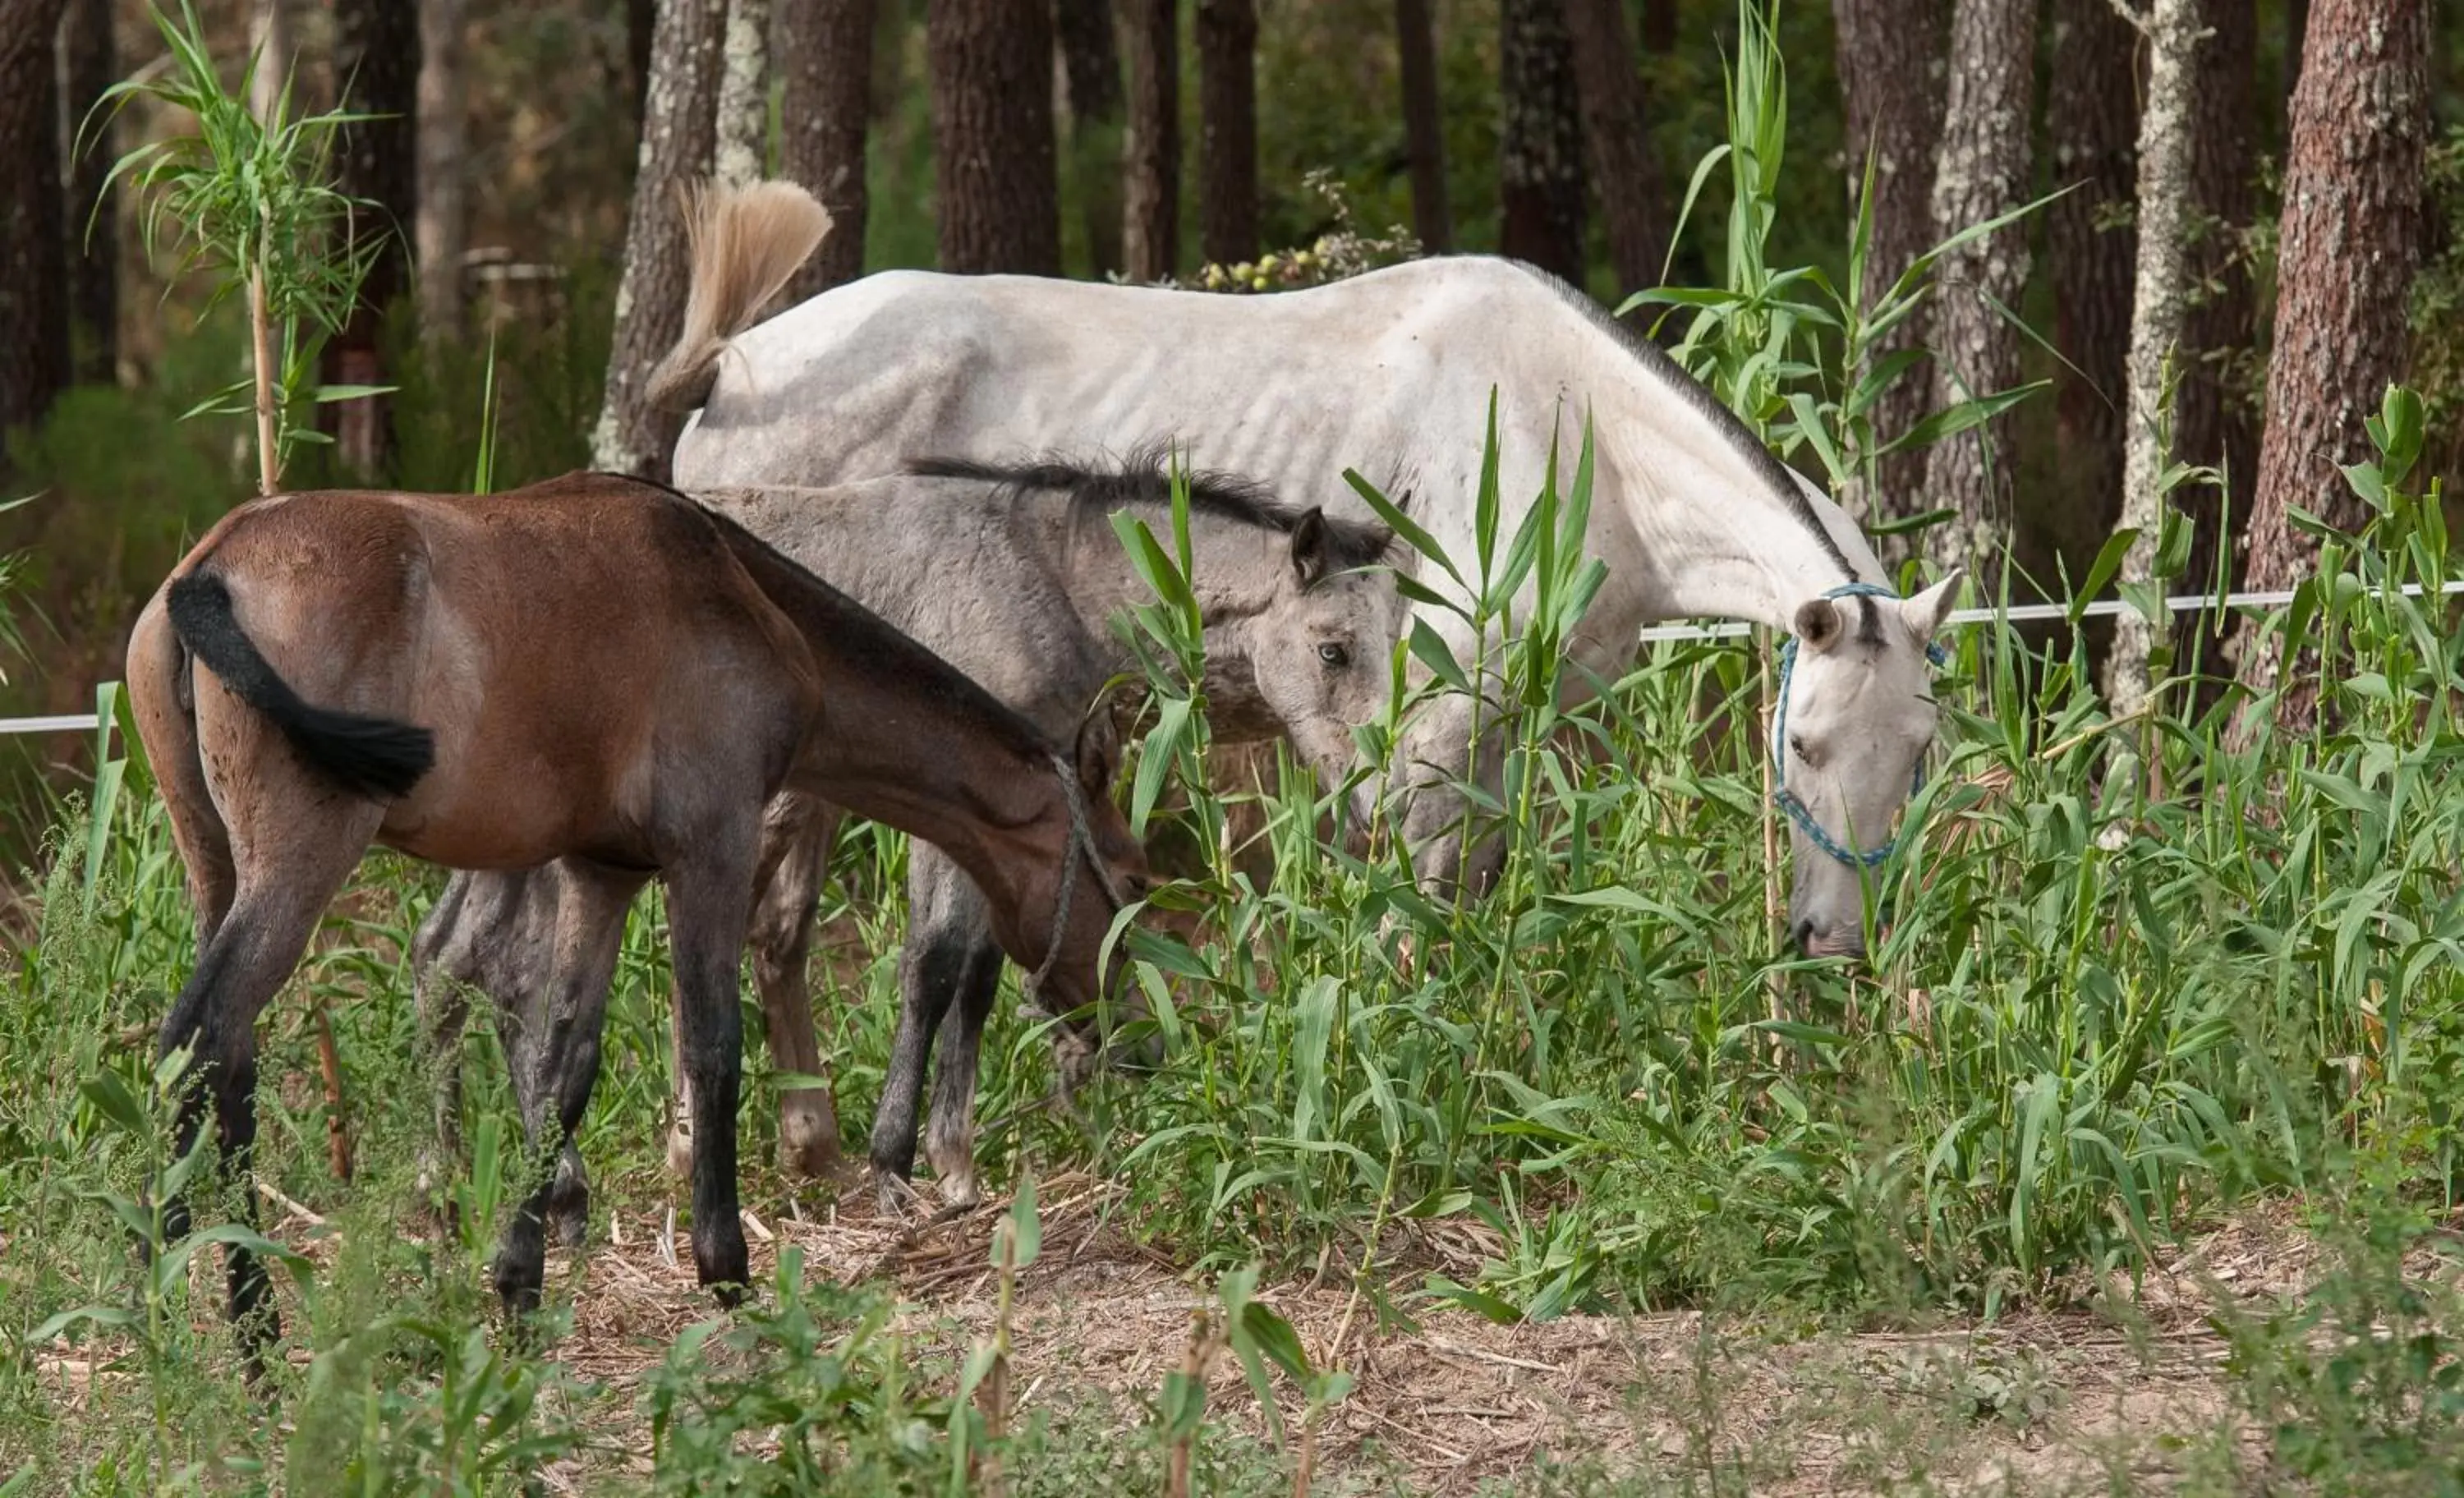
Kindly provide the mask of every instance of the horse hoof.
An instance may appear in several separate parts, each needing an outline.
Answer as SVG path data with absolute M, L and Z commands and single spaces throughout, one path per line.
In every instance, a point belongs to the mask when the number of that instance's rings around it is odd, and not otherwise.
M 800 1137 L 782 1131 L 780 1153 L 781 1169 L 791 1178 L 826 1182 L 836 1177 L 843 1167 L 843 1157 L 836 1138 Z
M 874 1174 L 876 1205 L 883 1216 L 903 1219 L 920 1210 L 921 1199 L 912 1180 L 903 1175 L 875 1167 Z

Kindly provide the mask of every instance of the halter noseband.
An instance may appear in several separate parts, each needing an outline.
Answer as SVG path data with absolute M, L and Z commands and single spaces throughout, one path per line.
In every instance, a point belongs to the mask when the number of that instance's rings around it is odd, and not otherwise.
M 1793 667 L 1799 643 L 1793 633 L 1781 648 L 1777 701 L 1773 715 L 1771 742 L 1773 770 L 1772 801 L 1815 848 L 1838 863 L 1870 870 L 1887 861 L 1896 849 L 1897 838 L 1887 839 L 1877 848 L 1859 851 L 1843 846 L 1824 829 L 1802 800 L 1786 785 L 1787 747 L 1786 719 Z M 1899 599 L 1899 595 L 1887 586 L 1853 581 L 1819 595 L 1825 600 L 1862 596 Z M 1936 642 L 1925 647 L 1928 660 L 1938 668 L 1947 663 L 1947 652 Z M 1923 786 L 1925 778 L 1924 761 L 1920 755 L 1910 789 L 1911 798 Z
M 1040 1003 L 1042 987 L 1056 965 L 1069 917 L 1075 884 L 1071 864 L 1082 857 L 1097 884 L 1116 911 L 1130 902 L 1096 854 L 1088 821 L 1085 801 L 1073 767 L 1058 753 L 1050 758 L 1063 788 L 1070 824 L 1060 866 L 1060 888 L 1045 955 L 1025 982 L 1029 995 Z

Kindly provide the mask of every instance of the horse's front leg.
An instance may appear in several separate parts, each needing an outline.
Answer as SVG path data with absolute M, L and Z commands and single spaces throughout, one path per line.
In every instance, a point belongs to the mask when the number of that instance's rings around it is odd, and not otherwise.
M 910 845 L 910 930 L 899 959 L 900 1008 L 868 1151 L 884 1210 L 901 1207 L 910 1196 L 924 1087 L 935 1039 L 961 991 L 975 981 L 974 968 L 982 962 L 980 918 L 971 921 L 957 903 L 976 896 L 971 883 L 931 845 L 916 841 Z M 996 982 L 1001 955 L 995 948 L 988 965 Z
M 974 1111 L 984 1026 L 997 998 L 1004 956 L 992 935 L 989 911 L 978 887 L 945 857 L 919 846 L 911 848 L 911 865 L 935 892 L 932 937 L 935 950 L 956 955 L 946 965 L 947 992 L 924 1152 L 934 1168 L 937 1192 L 946 1209 L 973 1207 L 980 1198 L 974 1157 Z
M 568 1244 L 579 1241 L 583 1197 L 572 1138 L 584 1113 L 596 1080 L 607 997 L 629 903 L 645 879 L 638 873 L 567 861 L 534 873 L 550 891 L 533 912 L 552 908 L 555 918 L 544 930 L 525 929 L 494 965 L 516 1095 L 533 1160 L 555 1155 L 557 1165 L 522 1194 L 497 1245 L 492 1277 L 509 1313 L 518 1315 L 537 1309 L 544 1283 L 545 1221 L 553 1212 Z
M 761 1002 L 773 1066 L 781 1071 L 817 1077 L 826 1076 L 812 1006 L 807 973 L 821 890 L 842 814 L 834 805 L 792 790 L 775 797 L 765 809 L 749 938 L 754 981 Z M 781 1166 L 792 1175 L 818 1179 L 832 1176 L 841 1161 L 839 1125 L 829 1086 L 783 1088 L 780 1095 Z M 679 1119 L 688 1115 L 689 1105 L 678 1108 Z M 671 1164 L 677 1154 L 671 1138 Z
M 741 1081 L 741 1031 L 738 979 L 748 921 L 757 830 L 748 825 L 738 838 L 723 836 L 703 840 L 691 863 L 671 870 L 669 877 L 671 927 L 680 1045 L 678 1062 L 689 1088 L 693 1139 L 693 1243 L 699 1282 L 715 1289 L 723 1306 L 738 1304 L 749 1282 L 749 1266 L 738 1203 L 737 1121 Z

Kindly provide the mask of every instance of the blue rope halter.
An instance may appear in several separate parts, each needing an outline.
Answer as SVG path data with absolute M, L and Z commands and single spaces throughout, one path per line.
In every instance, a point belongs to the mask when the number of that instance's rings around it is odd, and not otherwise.
M 1786 785 L 1787 745 L 1786 723 L 1789 697 L 1798 641 L 1793 634 L 1781 648 L 1777 703 L 1773 714 L 1771 745 L 1773 767 L 1773 804 L 1785 813 L 1813 845 L 1839 864 L 1871 869 L 1887 861 L 1896 850 L 1897 838 L 1887 839 L 1878 847 L 1861 851 L 1846 848 L 1824 829 L 1802 800 Z M 1886 586 L 1854 581 L 1824 592 L 1825 601 L 1859 595 L 1896 599 L 1900 596 Z M 1927 643 L 1927 659 L 1938 668 L 1947 663 L 1947 652 L 1937 643 Z M 1922 756 L 1913 776 L 1910 796 L 1922 788 L 1926 775 Z

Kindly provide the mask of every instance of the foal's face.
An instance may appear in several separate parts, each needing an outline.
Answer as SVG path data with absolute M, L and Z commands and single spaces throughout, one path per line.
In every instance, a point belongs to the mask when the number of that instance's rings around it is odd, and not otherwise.
M 1956 574 L 1913 599 L 1853 597 L 1809 601 L 1796 614 L 1797 655 L 1792 674 L 1778 770 L 1787 790 L 1795 795 L 1833 844 L 1845 850 L 1878 849 L 1890 840 L 1939 722 L 1926 647 L 1948 608 L 1960 577 Z M 1823 849 L 1791 820 L 1794 872 L 1789 930 L 1808 956 L 1861 956 L 1864 950 L 1864 892 L 1872 873 Z
M 1302 760 L 1315 772 L 1322 792 L 1341 786 L 1358 760 L 1352 729 L 1377 720 L 1389 706 L 1392 650 L 1409 614 L 1392 573 L 1384 568 L 1332 570 L 1307 518 L 1293 532 L 1291 564 L 1282 570 L 1275 602 L 1252 623 L 1253 667 L 1260 693 Z

